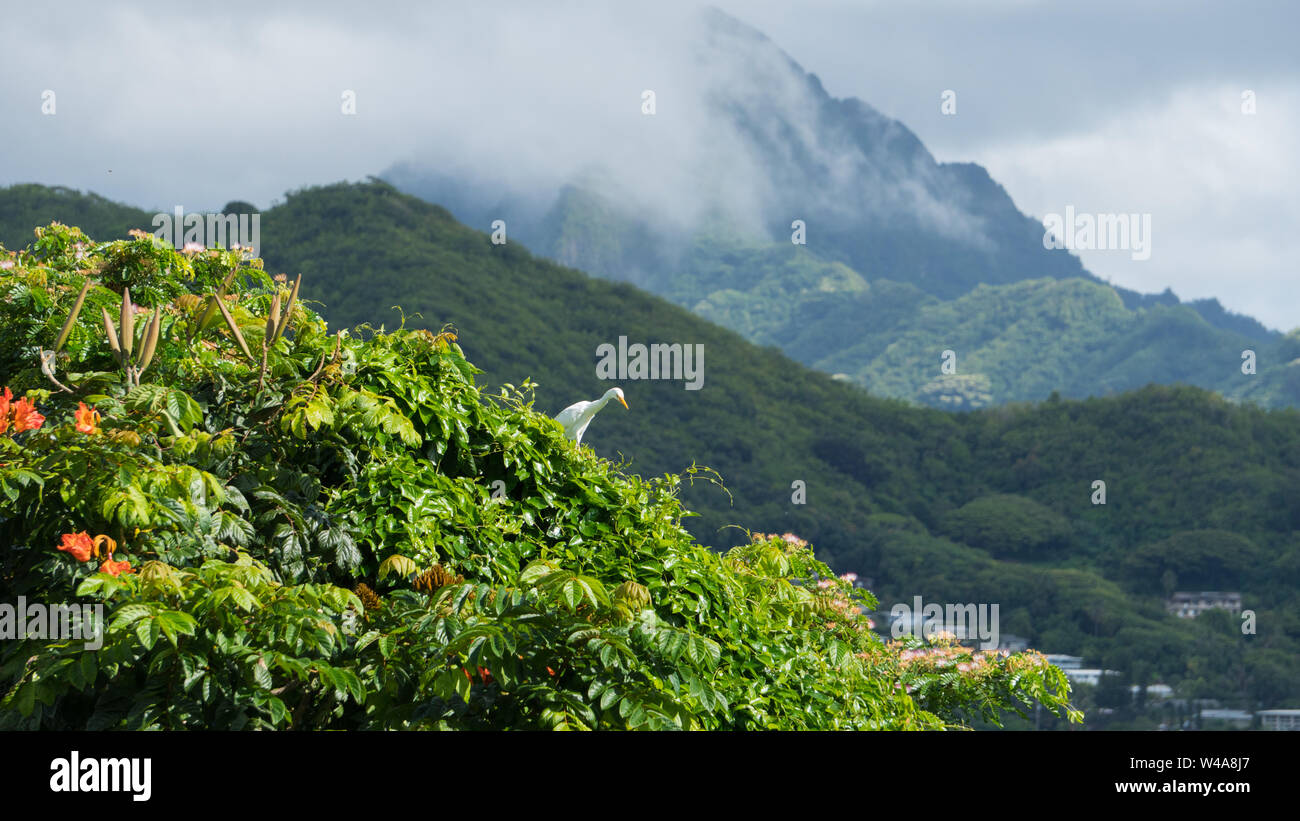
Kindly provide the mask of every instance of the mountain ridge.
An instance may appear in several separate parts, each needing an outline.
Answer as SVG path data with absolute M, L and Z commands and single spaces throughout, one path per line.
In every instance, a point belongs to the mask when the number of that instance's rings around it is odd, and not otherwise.
M 957 300 L 980 285 L 1006 285 L 1026 280 L 1080 278 L 1114 288 L 1130 312 L 1182 302 L 1170 291 L 1148 295 L 1102 282 L 1069 251 L 1043 248 L 1044 225 L 1019 211 L 1007 190 L 976 162 L 938 162 L 911 129 L 858 98 L 832 98 L 819 79 L 759 30 L 715 8 L 703 12 L 704 26 L 695 47 L 695 74 L 712 132 L 730 135 L 742 159 L 707 177 L 712 185 L 690 193 L 705 200 L 696 229 L 685 233 L 628 198 L 607 170 L 573 179 L 555 190 L 523 190 L 502 182 L 399 163 L 379 175 L 400 189 L 448 207 L 461 221 L 484 230 L 494 219 L 504 219 L 513 237 L 544 256 L 604 278 L 626 281 L 666 297 L 765 344 L 789 336 L 788 329 L 731 322 L 709 306 L 721 296 L 709 290 L 700 271 L 709 260 L 698 252 L 700 237 L 740 242 L 765 252 L 789 243 L 793 219 L 806 224 L 807 244 L 800 248 L 820 263 L 842 263 L 868 281 L 883 279 L 911 285 L 943 300 Z M 1218 359 L 1241 354 L 1227 349 L 1223 332 L 1246 337 L 1252 344 L 1277 345 L 1284 336 L 1251 318 L 1226 311 L 1215 299 L 1185 303 L 1208 324 L 1197 347 L 1218 343 Z M 740 287 L 729 288 L 724 298 L 761 312 L 789 312 L 779 299 Z M 1086 396 L 1067 385 L 1033 384 L 1011 394 L 993 394 L 993 402 L 1043 399 L 1055 390 Z M 860 316 L 822 337 L 842 338 L 883 319 L 864 306 Z M 1163 381 L 1155 372 L 1121 375 L 1115 382 L 1132 385 Z M 796 358 L 818 368 L 820 359 L 844 359 L 848 352 L 832 350 Z M 737 204 L 729 189 L 762 191 L 759 203 Z M 1232 393 L 1219 374 L 1207 374 L 1193 383 Z M 748 207 L 760 209 L 762 229 L 745 228 Z M 822 318 L 814 310 L 793 318 L 801 327 Z M 913 389 L 905 398 L 928 403 L 926 392 Z M 839 367 L 832 372 L 851 374 L 859 369 Z M 996 382 L 1019 383 L 1008 374 Z

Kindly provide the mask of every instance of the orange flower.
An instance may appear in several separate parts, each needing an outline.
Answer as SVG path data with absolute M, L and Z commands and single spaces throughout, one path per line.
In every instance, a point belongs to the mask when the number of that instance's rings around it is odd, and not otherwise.
M 62 544 L 56 549 L 70 553 L 77 560 L 83 562 L 88 561 L 91 557 L 94 546 L 91 538 L 86 531 L 74 534 L 62 534 Z
M 76 431 L 89 435 L 99 434 L 100 430 L 98 424 L 101 418 L 98 411 L 87 407 L 84 402 L 79 402 L 79 406 L 75 413 Z
M 114 576 L 118 576 L 124 573 L 134 573 L 128 561 L 114 562 L 111 553 L 108 558 L 99 568 L 100 572 L 104 572 Z
M 116 550 L 117 546 L 116 541 L 106 535 L 97 535 L 93 541 L 93 555 L 99 557 L 101 554 L 100 550 L 101 546 L 105 547 L 104 555 L 111 557 Z
M 13 397 L 9 388 L 5 387 L 2 394 L 0 394 L 0 433 L 4 433 L 7 429 L 9 424 L 10 401 Z
M 35 430 L 41 427 L 45 417 L 36 411 L 35 407 L 28 399 L 24 398 L 13 404 L 10 410 L 14 427 L 14 432 L 18 433 L 28 430 Z

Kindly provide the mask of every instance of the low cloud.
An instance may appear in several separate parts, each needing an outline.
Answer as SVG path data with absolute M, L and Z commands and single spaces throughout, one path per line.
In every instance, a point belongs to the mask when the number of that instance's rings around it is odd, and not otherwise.
M 542 7 L 518 0 L 480 6 L 449 2 L 391 10 L 331 1 L 279 4 L 234 0 L 200 13 L 178 5 L 121 8 L 88 1 L 9 8 L 0 38 L 0 184 L 39 182 L 87 189 L 146 208 L 202 210 L 239 198 L 267 208 L 288 189 L 372 175 L 411 159 L 444 173 L 470 176 L 515 195 L 551 190 L 575 178 L 592 180 L 630 209 L 676 225 L 690 224 L 720 191 L 735 220 L 748 226 L 763 222 L 773 187 L 748 141 L 707 109 L 716 92 L 781 108 L 788 128 L 829 172 L 823 202 L 840 202 L 862 159 L 838 146 L 821 144 L 796 75 L 768 59 L 757 74 L 727 48 L 752 48 L 739 39 L 699 49 L 696 3 L 670 0 L 649 10 L 565 2 Z M 1293 326 L 1296 198 L 1286 182 L 1300 175 L 1286 135 L 1296 133 L 1298 78 L 1287 33 L 1294 30 L 1295 8 L 1281 2 L 1248 3 L 1251 14 L 1168 3 L 1133 4 L 1110 0 L 1083 9 L 1033 2 L 906 4 L 829 0 L 800 4 L 720 1 L 722 8 L 762 30 L 840 97 L 858 97 L 915 130 L 940 160 L 983 162 L 1023 210 L 1039 217 L 1069 204 L 1094 212 L 1137 211 L 1153 213 L 1153 256 L 1143 264 L 1115 255 L 1084 255 L 1084 263 L 1118 283 L 1150 292 L 1171 286 L 1185 299 L 1211 295 L 1276 327 Z M 900 203 L 950 234 L 978 241 L 980 227 L 918 176 L 896 186 L 874 183 L 859 205 Z M 1241 88 L 1254 88 L 1260 103 L 1253 119 L 1237 111 Z M 957 88 L 959 115 L 939 115 L 939 94 Z M 656 91 L 655 117 L 639 112 L 644 89 Z M 357 116 L 339 113 L 344 90 L 356 93 Z M 42 91 L 57 94 L 57 115 L 41 115 Z
M 1287 330 L 1300 325 L 1294 298 L 1295 265 L 1300 258 L 1300 237 L 1293 231 L 1269 231 L 1270 227 L 1300 224 L 1300 200 L 1293 175 L 1284 172 L 1295 165 L 1294 135 L 1300 128 L 1300 86 L 1263 83 L 1256 90 L 1256 114 L 1242 114 L 1241 88 L 1219 85 L 1178 88 L 1159 104 L 1125 109 L 1089 131 L 1037 141 L 986 146 L 976 150 L 977 159 L 1014 193 L 1019 208 L 1037 217 L 1061 212 L 1067 204 L 1087 213 L 1148 213 L 1153 216 L 1151 259 L 1136 262 L 1125 252 L 1083 251 L 1079 255 L 1089 270 L 1119 285 L 1144 292 L 1157 292 L 1171 286 L 1183 300 L 1216 297 L 1227 309 L 1253 316 L 1272 328 Z

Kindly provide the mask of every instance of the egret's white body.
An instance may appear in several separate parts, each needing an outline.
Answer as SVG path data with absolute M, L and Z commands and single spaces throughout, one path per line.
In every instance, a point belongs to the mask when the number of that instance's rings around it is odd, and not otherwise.
M 594 417 L 610 400 L 616 400 L 626 408 L 628 407 L 621 389 L 616 387 L 607 391 L 598 401 L 581 401 L 568 406 L 557 414 L 555 418 L 563 427 L 566 436 L 580 445 L 584 432 Z

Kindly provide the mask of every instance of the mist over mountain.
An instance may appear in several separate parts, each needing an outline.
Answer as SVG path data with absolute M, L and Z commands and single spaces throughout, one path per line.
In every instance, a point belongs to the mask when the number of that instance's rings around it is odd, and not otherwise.
M 909 129 L 858 99 L 832 99 L 818 81 L 762 34 L 715 9 L 696 17 L 686 61 L 675 70 L 685 75 L 686 100 L 656 88 L 654 115 L 635 112 L 636 98 L 627 101 L 643 124 L 638 156 L 625 148 L 598 153 L 563 186 L 549 191 L 517 184 L 472 167 L 446 171 L 439 158 L 417 159 L 390 169 L 383 177 L 403 188 L 446 207 L 469 224 L 485 230 L 493 219 L 504 219 L 511 233 L 531 248 L 601 276 L 653 285 L 655 267 L 680 263 L 683 242 L 697 235 L 723 231 L 750 241 L 789 241 L 794 219 L 806 222 L 809 249 L 825 259 L 843 262 L 873 278 L 907 270 L 913 285 L 949 298 L 979 284 L 1015 281 L 1025 275 L 1061 277 L 1085 274 L 1076 257 L 1042 248 L 1042 225 L 1018 212 L 1006 192 L 977 164 L 939 164 Z M 612 228 L 622 251 L 611 256 L 602 249 Z M 676 173 L 661 174 L 669 157 Z
M 650 290 L 763 344 L 775 344 L 800 361 L 859 383 L 878 394 L 951 407 L 953 392 L 935 382 L 939 354 L 961 339 L 990 402 L 1044 398 L 1053 391 L 1081 397 L 1158 382 L 1183 381 L 1235 395 L 1255 386 L 1225 383 L 1245 347 L 1277 344 L 1281 335 L 1208 299 L 1182 305 L 1175 293 L 1142 294 L 1108 285 L 1087 271 L 1070 251 L 1044 248 L 1042 223 L 1019 212 L 1007 192 L 976 163 L 939 163 L 909 129 L 858 99 L 833 99 L 819 81 L 761 33 L 718 10 L 708 10 L 685 25 L 669 90 L 654 90 L 654 105 L 621 118 L 617 143 L 597 150 L 561 184 L 509 180 L 495 164 L 449 165 L 436 156 L 399 163 L 382 176 L 399 188 L 445 207 L 467 224 L 485 231 L 504 225 L 507 237 L 563 264 Z M 1031 291 L 1018 287 L 967 300 L 970 291 L 1043 280 L 1079 279 L 1079 287 L 1034 289 L 1035 299 L 1065 300 L 1091 293 L 1100 313 L 1080 302 L 1050 309 L 1052 321 L 1034 324 L 1043 307 L 1019 302 Z M 1034 337 L 1050 337 L 1048 362 L 1083 361 L 1076 368 L 1035 367 L 1029 380 L 1019 362 L 1038 351 L 1022 346 Z M 1004 314 L 1023 313 L 1018 339 L 971 309 L 991 302 Z M 974 331 L 955 335 L 931 321 L 937 303 L 953 303 L 940 313 Z M 1190 349 L 1214 353 L 1193 363 L 1158 366 Z M 1120 348 L 1139 337 L 1150 349 L 1137 356 Z M 1123 329 L 1104 351 L 1095 336 Z M 901 354 L 894 340 L 911 336 L 910 352 Z M 1058 331 L 1075 343 L 1063 348 Z M 905 358 L 912 370 L 895 368 Z

